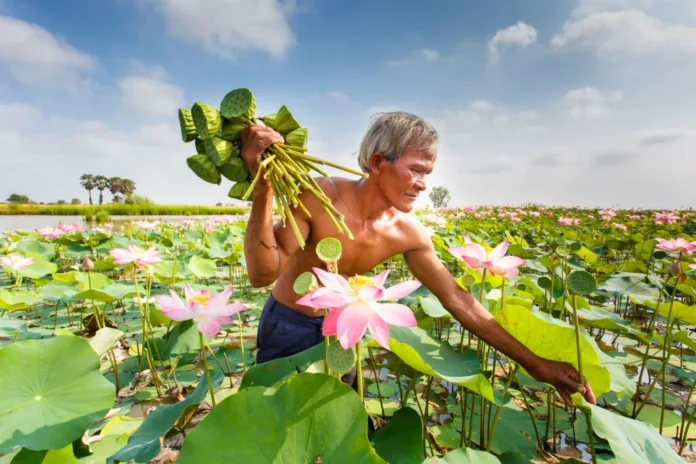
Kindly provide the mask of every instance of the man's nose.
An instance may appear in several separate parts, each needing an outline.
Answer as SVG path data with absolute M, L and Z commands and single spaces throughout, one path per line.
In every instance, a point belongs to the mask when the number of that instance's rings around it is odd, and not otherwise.
M 417 189 L 421 191 L 425 191 L 427 187 L 425 181 L 423 180 L 418 180 L 415 185 Z

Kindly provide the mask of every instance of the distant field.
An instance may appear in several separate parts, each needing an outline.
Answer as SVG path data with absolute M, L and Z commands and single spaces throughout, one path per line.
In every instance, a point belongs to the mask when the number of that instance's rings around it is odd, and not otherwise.
M 0 204 L 0 215 L 38 215 L 75 216 L 96 215 L 100 210 L 112 215 L 189 215 L 226 215 L 243 214 L 249 210 L 245 207 L 235 206 L 219 206 L 173 205 L 139 205 L 107 204 L 99 206 L 95 205 L 46 205 L 24 204 L 20 205 L 8 204 Z

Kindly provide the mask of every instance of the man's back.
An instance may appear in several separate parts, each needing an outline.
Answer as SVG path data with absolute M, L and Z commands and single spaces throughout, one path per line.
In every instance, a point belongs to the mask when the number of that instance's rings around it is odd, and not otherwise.
M 371 218 L 362 217 L 359 213 L 362 203 L 372 201 L 360 188 L 358 182 L 338 177 L 326 178 L 322 177 L 316 179 L 337 210 L 344 215 L 345 222 L 353 234 L 353 239 L 339 232 L 318 201 L 306 194 L 302 199 L 312 217 L 306 219 L 310 229 L 305 249 L 297 251 L 290 259 L 288 265 L 284 268 L 274 286 L 273 295 L 280 302 L 309 316 L 319 316 L 323 314 L 320 310 L 294 304 L 301 297 L 293 291 L 293 283 L 298 275 L 315 267 L 322 267 L 323 263 L 316 256 L 315 249 L 318 242 L 323 238 L 332 237 L 341 241 L 342 249 L 339 272 L 347 277 L 366 274 L 390 257 L 405 252 L 416 247 L 423 238 L 423 231 L 412 214 L 404 213 L 392 208 Z M 289 240 L 296 240 L 291 235 Z

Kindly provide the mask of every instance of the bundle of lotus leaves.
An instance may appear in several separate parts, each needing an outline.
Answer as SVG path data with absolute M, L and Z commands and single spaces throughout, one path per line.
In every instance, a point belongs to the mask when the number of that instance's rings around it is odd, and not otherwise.
M 248 88 L 238 88 L 227 93 L 222 100 L 219 109 L 202 102 L 196 102 L 190 110 L 179 108 L 179 115 L 182 139 L 184 143 L 195 142 L 196 154 L 187 158 L 188 167 L 201 179 L 212 184 L 220 185 L 223 177 L 233 182 L 227 196 L 247 202 L 262 175 L 270 181 L 283 224 L 289 223 L 301 247 L 306 245 L 292 214 L 292 208 L 298 208 L 311 218 L 310 213 L 298 196 L 304 189 L 315 196 L 338 230 L 352 239 L 352 235 L 345 223 L 343 215 L 337 211 L 310 173 L 312 169 L 324 177 L 329 175 L 316 165 L 330 166 L 366 178 L 367 174 L 308 155 L 307 144 L 308 130 L 299 124 L 284 104 L 276 113 L 260 117 L 256 116 L 256 102 L 253 94 Z M 264 153 L 257 173 L 253 178 L 241 157 L 241 134 L 244 128 L 261 123 L 280 133 L 285 142 L 272 144 Z

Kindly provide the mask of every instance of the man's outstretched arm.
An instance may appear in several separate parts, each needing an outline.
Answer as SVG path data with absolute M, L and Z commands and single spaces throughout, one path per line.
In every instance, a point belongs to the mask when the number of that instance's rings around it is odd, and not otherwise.
M 461 325 L 489 345 L 516 362 L 537 380 L 553 385 L 564 400 L 570 405 L 570 395 L 576 392 L 582 392 L 588 401 L 595 404 L 595 397 L 588 382 L 581 383 L 578 372 L 571 364 L 542 358 L 533 353 L 500 326 L 490 313 L 468 292 L 462 289 L 439 259 L 429 238 L 423 233 L 416 248 L 405 254 L 406 260 L 411 271 L 417 279 L 435 295 L 443 305 Z

